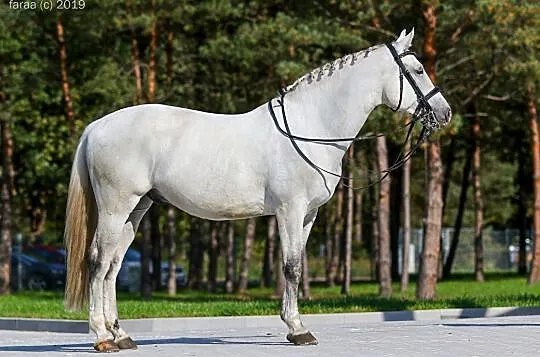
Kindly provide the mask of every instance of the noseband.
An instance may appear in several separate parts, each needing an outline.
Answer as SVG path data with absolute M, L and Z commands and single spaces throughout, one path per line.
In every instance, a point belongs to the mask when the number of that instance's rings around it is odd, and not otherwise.
M 406 51 L 399 55 L 391 43 L 387 43 L 386 45 L 393 57 L 400 70 L 399 76 L 400 88 L 400 95 L 398 104 L 396 108 L 390 108 L 395 112 L 399 110 L 402 104 L 403 92 L 403 78 L 405 77 L 415 93 L 417 97 L 417 106 L 413 115 L 413 122 L 418 120 L 423 124 L 422 136 L 424 140 L 432 132 L 440 127 L 439 123 L 436 119 L 433 110 L 428 100 L 438 93 L 440 93 L 440 89 L 436 86 L 430 91 L 424 95 L 420 89 L 409 71 L 405 66 L 402 60 L 402 58 L 409 55 L 416 56 L 414 52 L 409 50 Z

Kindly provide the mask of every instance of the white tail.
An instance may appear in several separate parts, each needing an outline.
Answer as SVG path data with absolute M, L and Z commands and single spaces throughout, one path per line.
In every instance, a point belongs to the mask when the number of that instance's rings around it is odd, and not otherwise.
M 71 174 L 66 212 L 66 221 L 64 239 L 67 252 L 67 272 L 65 292 L 65 306 L 67 310 L 74 311 L 79 310 L 88 302 L 89 286 L 89 264 L 88 253 L 95 231 L 97 216 L 94 194 L 90 183 L 85 154 L 86 139 L 84 135 L 77 148 Z

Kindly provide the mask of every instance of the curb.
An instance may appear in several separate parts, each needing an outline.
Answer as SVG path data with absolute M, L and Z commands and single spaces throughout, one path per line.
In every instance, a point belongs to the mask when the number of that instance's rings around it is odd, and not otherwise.
M 540 307 L 498 307 L 494 308 L 437 309 L 433 310 L 403 311 L 323 314 L 308 314 L 302 315 L 303 321 L 309 325 L 371 323 L 409 321 L 438 321 L 469 318 L 521 316 L 540 315 Z M 250 316 L 216 317 L 159 318 L 153 318 L 122 320 L 122 327 L 131 332 L 154 332 L 192 330 L 202 330 L 218 326 L 223 329 L 235 329 L 253 327 L 278 327 L 281 319 L 276 315 L 271 316 Z M 61 320 L 21 318 L 0 318 L 0 330 L 41 331 L 67 333 L 89 333 L 89 326 L 87 321 L 75 320 Z

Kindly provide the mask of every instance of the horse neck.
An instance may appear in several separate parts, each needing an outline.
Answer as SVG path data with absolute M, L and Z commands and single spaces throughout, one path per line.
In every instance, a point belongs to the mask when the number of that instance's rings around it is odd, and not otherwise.
M 382 78 L 384 78 L 384 68 L 377 61 L 375 54 L 354 65 L 346 64 L 351 68 L 345 68 L 340 71 L 336 71 L 332 76 L 298 89 L 298 93 L 291 93 L 291 100 L 301 105 L 306 124 L 303 132 L 320 137 L 352 137 L 356 136 L 366 121 L 368 116 L 374 108 L 382 103 Z

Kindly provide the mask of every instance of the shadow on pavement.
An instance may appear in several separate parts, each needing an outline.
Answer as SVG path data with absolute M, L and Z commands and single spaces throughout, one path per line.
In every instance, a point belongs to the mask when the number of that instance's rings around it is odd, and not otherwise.
M 176 344 L 181 345 L 251 345 L 286 346 L 291 344 L 287 342 L 279 342 L 261 341 L 260 338 L 276 337 L 272 336 L 258 335 L 260 336 L 242 336 L 205 338 L 203 337 L 186 337 L 155 339 L 144 339 L 136 340 L 137 346 L 160 345 L 172 345 Z M 88 343 L 74 343 L 70 344 L 54 344 L 30 345 L 0 346 L 0 352 L 94 352 L 92 345 Z M 242 339 L 255 339 L 260 339 L 256 341 L 242 341 Z M 226 339 L 234 339 L 232 342 Z

